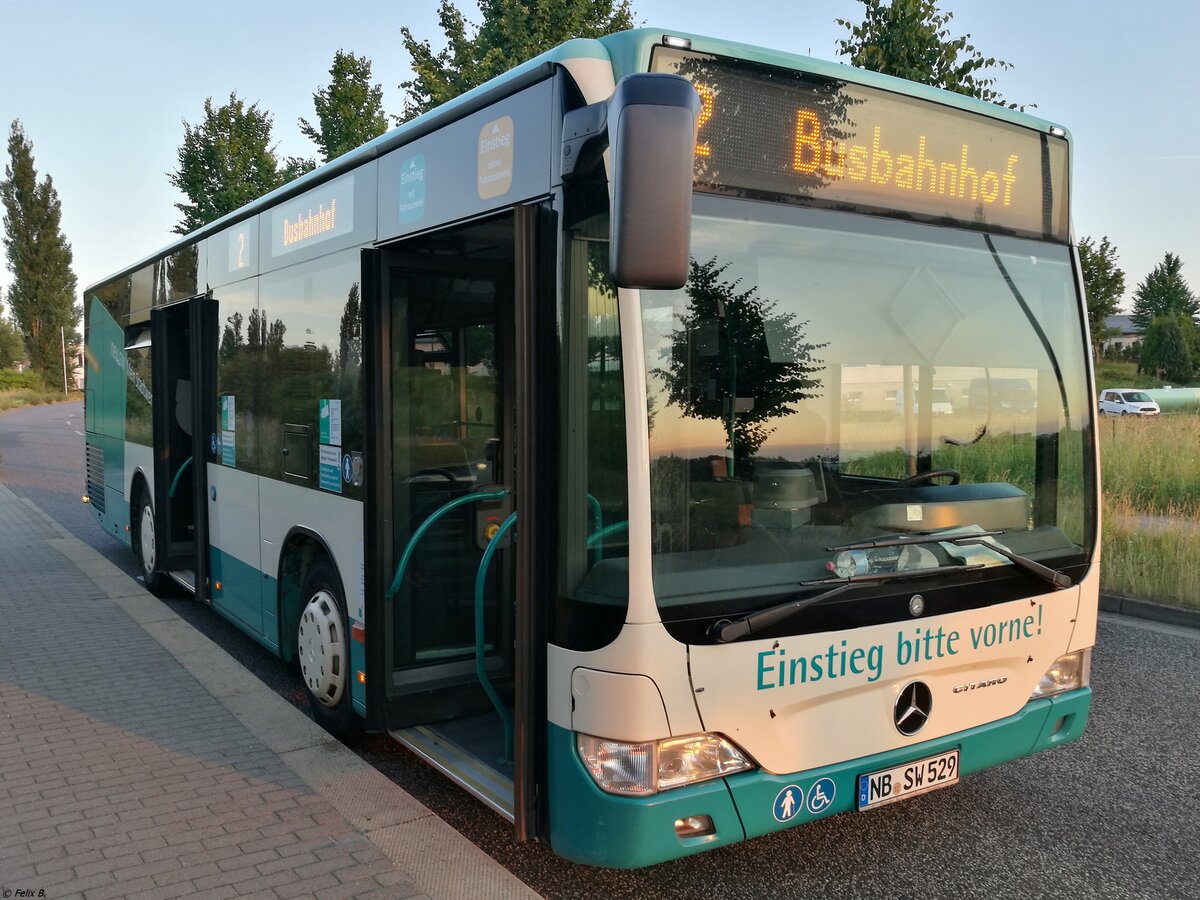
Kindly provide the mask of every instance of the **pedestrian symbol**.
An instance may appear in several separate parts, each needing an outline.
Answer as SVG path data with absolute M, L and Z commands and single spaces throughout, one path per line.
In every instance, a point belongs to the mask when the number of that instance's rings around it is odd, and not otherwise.
M 836 788 L 834 782 L 829 778 L 821 778 L 810 787 L 807 796 L 807 808 L 810 813 L 818 814 L 826 810 L 832 803 L 836 795 Z
M 788 785 L 777 794 L 773 804 L 773 814 L 776 821 L 787 822 L 794 818 L 803 807 L 802 800 L 804 793 L 797 785 Z

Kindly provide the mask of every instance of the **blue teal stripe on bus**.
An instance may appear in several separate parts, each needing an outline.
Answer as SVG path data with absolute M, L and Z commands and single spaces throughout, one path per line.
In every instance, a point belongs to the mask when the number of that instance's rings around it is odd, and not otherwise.
M 951 735 L 900 749 L 798 773 L 775 775 L 762 772 L 752 772 L 730 777 L 728 782 L 748 837 L 754 837 L 854 809 L 858 776 L 959 748 L 960 752 L 960 773 L 966 775 L 1073 740 L 1082 733 L 1090 706 L 1091 690 L 1086 688 L 1054 697 L 1030 702 L 1013 716 Z M 831 779 L 835 788 L 833 801 L 817 815 L 804 808 L 792 819 L 785 823 L 777 821 L 774 814 L 774 803 L 781 790 L 794 783 L 805 794 L 820 779 Z
M 274 599 L 277 595 L 276 579 L 267 576 L 256 568 L 214 547 L 210 549 L 210 573 L 213 607 L 225 618 L 273 652 L 278 653 L 278 643 L 274 612 Z M 264 618 L 264 601 L 271 603 L 271 614 Z M 270 623 L 270 630 L 264 630 L 264 619 Z
M 349 643 L 350 655 L 351 699 L 353 707 L 359 715 L 366 716 L 365 685 L 358 682 L 357 673 L 366 670 L 366 654 L 365 645 L 351 639 Z
M 549 724 L 550 844 L 556 853 L 576 862 L 618 868 L 631 868 L 663 862 L 854 809 L 857 776 L 959 748 L 961 773 L 965 775 L 1077 739 L 1085 728 L 1092 692 L 1086 688 L 1029 703 L 1013 717 L 905 748 L 798 773 L 778 775 L 750 772 L 642 798 L 619 797 L 601 792 L 584 769 L 574 745 L 574 733 Z M 776 821 L 773 808 L 780 791 L 794 783 L 805 793 L 822 778 L 834 782 L 833 801 L 818 815 L 804 809 L 786 824 Z M 674 820 L 697 815 L 711 815 L 716 833 L 705 837 L 681 839 L 674 832 Z

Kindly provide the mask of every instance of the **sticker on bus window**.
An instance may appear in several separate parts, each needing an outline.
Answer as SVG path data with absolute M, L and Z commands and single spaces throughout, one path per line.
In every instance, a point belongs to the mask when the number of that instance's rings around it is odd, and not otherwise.
M 235 432 L 231 430 L 227 430 L 222 432 L 220 443 L 221 458 L 222 464 L 229 466 L 236 466 L 235 447 Z
M 342 490 L 340 456 L 339 447 L 321 444 L 319 448 L 319 462 L 318 483 L 320 488 L 340 493 Z
M 223 432 L 233 432 L 236 428 L 236 403 L 234 395 L 222 395 L 220 398 L 220 427 Z
M 341 413 L 341 399 L 321 399 L 319 403 L 319 443 L 340 446 L 342 442 Z
M 400 180 L 398 218 L 401 224 L 410 225 L 420 221 L 425 212 L 425 160 L 423 154 L 418 154 L 409 159 L 402 161 L 400 169 Z
M 478 195 L 482 199 L 491 199 L 504 195 L 511 186 L 513 178 L 513 164 L 514 126 L 510 115 L 485 123 L 479 134 L 477 180 Z

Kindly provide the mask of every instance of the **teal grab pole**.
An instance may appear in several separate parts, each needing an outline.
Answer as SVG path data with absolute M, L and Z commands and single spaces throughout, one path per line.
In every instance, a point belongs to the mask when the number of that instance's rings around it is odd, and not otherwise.
M 459 507 L 483 500 L 500 500 L 509 494 L 508 490 L 496 490 L 469 494 L 453 499 L 437 509 L 418 527 L 409 540 L 398 564 L 391 585 L 385 593 L 385 599 L 390 600 L 400 589 L 407 568 L 418 542 L 434 523 L 447 513 Z
M 502 538 L 516 522 L 517 514 L 514 510 L 501 524 L 489 542 L 480 561 L 476 577 L 474 597 L 475 641 L 475 664 L 478 680 L 501 719 L 504 727 L 505 755 L 503 762 L 511 762 L 513 755 L 513 725 L 511 715 L 500 699 L 486 673 L 484 658 L 484 615 L 483 600 L 486 577 L 493 556 Z
M 613 534 L 628 528 L 628 521 L 614 523 L 599 530 L 590 535 L 587 540 L 587 546 L 591 547 L 595 546 L 605 538 Z
M 592 510 L 592 536 L 600 531 L 603 525 L 603 513 L 600 503 L 596 497 L 589 493 L 585 496 Z M 600 562 L 603 557 L 603 546 L 600 544 L 593 545 L 589 540 L 587 546 L 594 548 L 594 557 L 593 564 Z
M 168 491 L 167 498 L 172 499 L 176 491 L 181 477 L 193 462 L 193 457 L 189 456 L 181 466 L 172 480 L 171 484 Z

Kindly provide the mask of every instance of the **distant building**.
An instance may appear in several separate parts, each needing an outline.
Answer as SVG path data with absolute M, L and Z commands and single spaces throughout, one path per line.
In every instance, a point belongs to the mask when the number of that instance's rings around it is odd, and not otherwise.
M 1105 318 L 1104 323 L 1107 330 L 1119 332 L 1111 337 L 1105 339 L 1101 346 L 1102 353 L 1112 350 L 1123 350 L 1141 341 L 1141 330 L 1133 321 L 1132 317 L 1128 315 L 1112 315 Z

